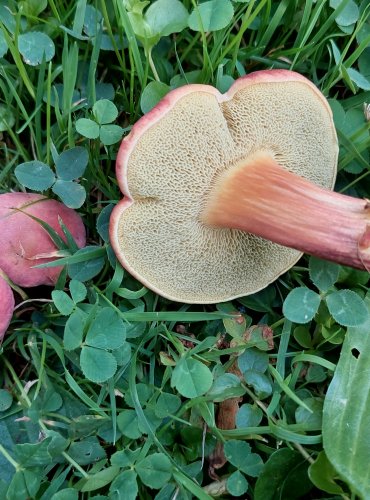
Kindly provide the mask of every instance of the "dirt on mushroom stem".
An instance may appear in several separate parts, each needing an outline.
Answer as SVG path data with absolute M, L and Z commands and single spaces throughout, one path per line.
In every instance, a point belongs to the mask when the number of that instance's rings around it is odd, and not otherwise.
M 203 222 L 212 226 L 237 229 L 248 232 L 282 245 L 341 264 L 364 270 L 370 270 L 370 201 L 342 195 L 320 187 L 288 171 L 277 163 L 271 155 L 261 152 L 231 168 L 220 177 L 216 183 L 203 214 Z

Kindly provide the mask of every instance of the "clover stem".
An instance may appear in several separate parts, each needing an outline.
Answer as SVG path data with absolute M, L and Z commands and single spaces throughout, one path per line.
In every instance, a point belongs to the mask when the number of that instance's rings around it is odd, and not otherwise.
M 282 245 L 313 255 L 342 264 L 361 269 L 370 269 L 370 201 L 342 195 L 320 187 L 280 166 L 269 153 L 259 153 L 248 160 L 242 161 L 227 171 L 217 180 L 208 200 L 202 219 L 204 223 L 222 228 L 233 228 L 248 232 Z

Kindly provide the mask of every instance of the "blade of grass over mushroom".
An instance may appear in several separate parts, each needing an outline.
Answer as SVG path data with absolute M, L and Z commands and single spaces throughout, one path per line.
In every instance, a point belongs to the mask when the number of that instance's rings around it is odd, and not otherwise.
M 90 248 L 89 252 L 84 253 L 80 253 L 76 255 L 72 255 L 67 257 L 64 257 L 55 261 L 50 262 L 43 264 L 36 265 L 35 268 L 48 268 L 55 267 L 63 265 L 68 265 L 81 263 L 89 260 L 96 259 L 105 255 L 107 250 L 103 247 L 96 247 L 94 248 Z

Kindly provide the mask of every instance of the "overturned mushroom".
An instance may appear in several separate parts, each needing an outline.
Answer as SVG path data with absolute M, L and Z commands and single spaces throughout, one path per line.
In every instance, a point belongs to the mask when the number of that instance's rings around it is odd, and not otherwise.
M 59 221 L 63 222 L 74 238 L 79 247 L 84 246 L 86 240 L 85 229 L 81 218 L 75 211 L 56 201 L 34 193 L 27 193 L 13 192 L 0 195 L 0 267 L 15 284 L 24 287 L 31 287 L 41 285 L 54 285 L 61 271 L 61 266 L 50 268 L 34 268 L 36 265 L 55 260 L 57 248 L 49 235 L 39 222 L 29 216 L 36 217 L 50 226 L 65 240 Z
M 125 268 L 148 287 L 169 299 L 193 303 L 211 303 L 253 293 L 265 287 L 292 266 L 304 252 L 363 269 L 370 265 L 366 249 L 369 236 L 367 230 L 368 202 L 331 192 L 336 176 L 338 145 L 330 107 L 320 91 L 308 80 L 295 72 L 280 70 L 259 71 L 237 80 L 225 95 L 207 85 L 190 85 L 172 91 L 150 112 L 138 121 L 122 144 L 117 157 L 117 176 L 124 198 L 114 209 L 110 225 L 111 242 L 118 258 Z

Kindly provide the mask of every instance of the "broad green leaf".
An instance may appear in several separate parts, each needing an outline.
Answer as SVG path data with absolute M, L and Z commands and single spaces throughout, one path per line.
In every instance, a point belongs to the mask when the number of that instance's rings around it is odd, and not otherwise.
M 267 353 L 259 351 L 255 348 L 251 348 L 245 350 L 237 359 L 239 369 L 242 373 L 248 370 L 253 370 L 260 373 L 264 373 L 267 369 L 269 364 L 269 357 Z
M 156 416 L 160 418 L 165 418 L 171 415 L 174 415 L 181 406 L 181 399 L 177 395 L 165 392 L 162 392 L 159 396 L 156 402 L 154 411 Z
M 131 467 L 135 463 L 137 456 L 140 452 L 140 448 L 136 448 L 134 452 L 130 450 L 121 450 L 117 451 L 112 455 L 110 460 L 112 465 L 116 465 L 122 468 L 129 467 Z
M 246 318 L 245 318 L 240 314 L 235 314 L 235 317 L 225 318 L 223 321 L 224 326 L 227 333 L 234 338 L 242 338 L 247 328 L 247 323 Z
M 101 349 L 108 349 L 112 350 L 121 347 L 124 343 L 126 339 L 126 328 L 124 322 L 113 308 L 109 307 L 105 307 L 100 309 L 92 322 L 90 327 L 87 333 L 85 341 L 87 345 Z
M 210 0 L 196 6 L 189 17 L 188 22 L 190 29 L 197 31 L 202 31 L 207 32 L 220 30 L 226 27 L 232 20 L 234 13 L 233 6 L 229 0 Z
M 311 410 L 311 412 L 302 406 L 298 406 L 295 412 L 295 418 L 297 424 L 302 424 L 305 428 L 308 427 L 312 430 L 321 430 L 322 425 L 322 421 L 323 401 L 319 398 L 315 398 L 311 398 L 303 399 L 304 404 Z
M 78 146 L 65 151 L 60 154 L 56 161 L 56 172 L 58 176 L 61 180 L 67 181 L 71 181 L 78 178 L 82 176 L 85 170 L 88 163 L 88 151 L 83 147 Z
M 145 87 L 141 95 L 140 101 L 140 105 L 141 109 L 144 114 L 150 111 L 169 91 L 170 87 L 162 82 L 152 81 Z
M 335 480 L 340 480 L 340 478 L 332 465 L 328 460 L 324 451 L 321 451 L 317 457 L 314 463 L 310 464 L 308 471 L 309 477 L 313 484 L 319 489 L 331 494 L 336 494 L 340 495 L 344 492 L 342 488 Z
M 328 99 L 329 104 L 331 108 L 333 115 L 334 122 L 337 129 L 342 130 L 344 124 L 346 119 L 346 113 L 342 105 L 338 100 L 334 99 Z
M 119 471 L 119 467 L 115 466 L 110 466 L 94 474 L 89 476 L 89 477 L 84 484 L 81 489 L 82 492 L 94 491 L 103 487 L 111 483 L 116 476 L 118 475 Z
M 340 26 L 349 26 L 357 22 L 359 15 L 359 10 L 357 5 L 354 0 L 348 0 L 344 8 L 335 19 L 336 23 Z M 341 5 L 345 0 L 330 0 L 330 7 L 335 9 Z
M 297 452 L 288 448 L 283 448 L 272 453 L 272 454 L 264 465 L 255 485 L 254 496 L 254 500 L 273 500 L 276 498 L 281 498 L 280 494 L 283 488 L 288 473 L 298 465 L 302 459 L 301 455 Z
M 1 28 L 0 29 L 0 58 L 4 57 L 6 54 L 8 50 L 7 42 L 6 41 L 5 37 Z
M 150 408 L 146 408 L 143 412 L 144 414 L 144 418 L 138 421 L 140 431 L 144 434 L 148 434 L 148 422 L 151 428 L 151 429 L 156 430 L 162 423 L 163 419 L 156 416 L 154 409 Z M 146 420 L 147 422 L 144 421 Z
M 120 473 L 113 481 L 111 485 L 109 490 L 110 494 L 110 499 L 115 500 L 136 500 L 138 492 L 137 477 L 137 473 L 133 470 L 127 470 Z
M 136 465 L 136 470 L 142 482 L 147 486 L 154 489 L 160 489 L 171 479 L 172 473 L 172 464 L 168 457 L 162 453 L 155 453 L 150 455 L 149 455 Z
M 234 82 L 234 78 L 229 75 L 225 74 L 217 78 L 216 88 L 222 93 L 226 93 L 230 88 Z
M 99 134 L 101 142 L 105 145 L 110 145 L 114 144 L 122 139 L 123 134 L 123 130 L 120 126 L 112 124 L 108 124 L 110 125 L 102 125 L 100 128 L 100 132 Z
M 258 292 L 249 296 L 238 298 L 237 300 L 246 307 L 255 311 L 260 312 L 272 312 L 273 305 L 276 295 L 276 288 L 272 285 L 271 285 L 265 289 Z
M 72 300 L 68 294 L 63 291 L 59 290 L 54 290 L 51 295 L 54 302 L 54 304 L 58 310 L 62 315 L 69 316 L 75 308 L 75 304 Z
M 40 13 L 46 9 L 48 3 L 47 0 L 25 0 L 17 3 L 21 6 L 23 15 L 37 17 Z
M 242 495 L 247 492 L 249 485 L 247 480 L 243 474 L 240 471 L 236 471 L 230 475 L 227 479 L 226 484 L 227 491 L 234 497 L 238 497 Z
M 304 326 L 298 326 L 300 327 L 296 327 L 293 331 L 293 335 L 295 339 L 302 347 L 306 348 L 310 348 L 312 345 L 312 339 L 310 331 L 308 327 Z
M 133 322 L 128 324 L 127 325 L 127 338 L 137 338 L 142 336 L 145 332 L 148 326 L 144 323 L 137 322 Z
M 238 411 L 236 417 L 235 421 L 237 429 L 238 428 L 253 427 L 257 427 L 260 423 L 263 417 L 263 412 L 258 406 L 247 403 L 241 406 Z
M 139 400 L 140 404 L 144 406 L 149 400 L 153 395 L 154 391 L 153 387 L 145 383 L 138 383 L 136 386 L 138 400 Z M 135 408 L 135 403 L 133 399 L 132 395 L 130 392 L 126 392 L 125 397 L 125 401 L 127 405 L 133 408 Z
M 10 9 L 6 7 L 6 3 L 2 2 L 0 6 L 0 20 L 11 34 L 14 34 L 17 24 L 15 17 L 13 13 Z
M 84 439 L 72 443 L 69 448 L 68 451 L 69 456 L 79 464 L 82 465 L 87 465 L 93 463 L 106 457 L 106 453 L 104 449 L 100 444 L 98 438 L 95 436 L 89 436 Z
M 262 469 L 263 465 L 261 457 L 257 454 L 251 452 L 251 448 L 249 444 L 244 441 L 234 440 L 228 440 L 224 445 L 224 452 L 225 456 L 230 463 L 239 469 L 246 474 L 253 477 L 258 477 Z
M 363 299 L 352 290 L 341 290 L 332 293 L 326 297 L 326 301 L 329 312 L 337 322 L 341 325 L 349 327 L 354 327 L 362 325 L 369 319 L 369 311 Z
M 101 99 L 94 104 L 93 109 L 93 113 L 97 122 L 101 125 L 111 123 L 117 118 L 118 114 L 118 110 L 114 103 L 106 99 Z
M 311 280 L 317 288 L 321 291 L 326 291 L 334 285 L 338 279 L 340 270 L 340 266 L 338 264 L 327 261 L 311 256 L 309 262 L 309 272 Z
M 101 22 L 103 17 L 100 11 L 95 8 L 91 5 L 86 5 L 85 11 L 85 15 L 83 25 L 83 30 L 88 36 L 93 37 L 97 35 L 98 28 Z
M 346 70 L 349 76 L 353 83 L 354 83 L 361 89 L 366 91 L 370 90 L 370 80 L 364 76 L 358 71 L 352 68 L 349 68 Z
M 96 224 L 96 228 L 100 236 L 103 240 L 104 242 L 108 243 L 109 241 L 109 230 L 110 216 L 114 207 L 114 205 L 113 204 L 109 204 L 102 209 L 97 218 Z
M 186 84 L 195 83 L 201 83 L 201 71 L 199 70 L 196 70 L 188 72 L 182 74 L 178 74 L 173 76 L 170 81 L 170 86 L 172 89 L 180 87 Z
M 313 486 L 308 476 L 308 465 L 307 461 L 301 460 L 295 467 L 288 472 L 284 480 L 280 498 L 284 499 L 287 498 L 294 500 L 310 498 L 310 493 L 313 488 Z
M 68 351 L 76 349 L 82 345 L 83 335 L 87 317 L 86 313 L 77 308 L 69 317 L 67 320 L 64 331 L 63 344 L 64 342 L 64 348 Z
M 362 498 L 370 498 L 370 470 L 368 466 L 368 458 L 370 454 L 370 441 L 364 437 L 368 435 L 370 408 L 370 338 L 369 333 L 370 319 L 365 324 L 357 328 L 349 328 L 342 347 L 339 361 L 325 398 L 323 414 L 323 446 L 329 460 L 344 481 L 348 483 L 353 491 Z
M 34 161 L 26 162 L 21 164 L 16 167 L 14 172 L 16 176 L 18 181 L 24 186 L 30 189 L 37 191 L 43 191 L 48 189 L 52 186 L 55 181 L 55 177 L 53 172 L 49 166 L 39 161 L 35 160 Z
M 320 383 L 326 380 L 327 376 L 326 372 L 323 366 L 313 364 L 308 367 L 307 372 L 305 376 L 306 380 L 311 383 Z
M 212 385 L 213 379 L 212 373 L 206 365 L 196 359 L 188 358 L 181 358 L 175 367 L 172 374 L 171 383 L 172 387 L 176 387 L 180 394 L 188 398 L 192 398 L 200 396 L 206 393 Z
M 180 32 L 187 27 L 187 25 L 189 14 L 182 2 L 178 0 L 157 0 L 148 7 L 145 13 L 146 22 L 147 22 L 151 29 L 152 33 L 156 33 L 162 36 L 167 36 L 171 34 Z
M 252 370 L 248 370 L 243 373 L 244 378 L 248 385 L 252 386 L 258 398 L 264 399 L 270 396 L 272 392 L 272 386 L 270 381 L 268 377 L 263 373 L 256 371 Z
M 112 353 L 116 359 L 118 366 L 123 366 L 129 363 L 132 354 L 131 351 L 131 345 L 127 342 L 125 342 L 122 346 L 117 349 L 113 350 Z
M 7 130 L 12 128 L 15 124 L 15 118 L 14 114 L 8 105 L 0 104 L 0 132 L 7 131 Z M 0 52 L 1 50 L 1 36 L 0 37 Z M 0 33 L 1 34 L 1 30 Z
M 128 15 L 131 25 L 138 39 L 142 42 L 145 47 L 154 47 L 159 41 L 161 37 L 159 33 L 153 33 L 153 32 L 146 19 L 146 17 L 141 14 L 133 12 L 129 12 Z
M 154 498 L 154 500 L 167 500 L 174 497 L 175 491 L 176 488 L 174 483 L 168 483 L 160 490 Z M 185 467 L 183 465 L 183 471 Z
M 0 420 L 0 442 L 8 452 L 11 456 L 14 453 L 15 443 L 19 436 L 13 434 L 12 430 L 13 424 L 13 416 Z M 6 482 L 6 484 L 9 484 L 13 476 L 15 471 L 13 465 L 6 459 L 2 453 L 0 453 L 0 486 L 2 481 Z M 18 423 L 17 423 L 17 426 L 23 425 Z
M 305 287 L 299 287 L 292 290 L 287 296 L 283 305 L 283 313 L 286 318 L 293 322 L 301 324 L 307 323 L 313 319 L 319 307 L 321 300 L 320 295 L 313 291 Z
M 11 393 L 4 389 L 0 389 L 0 412 L 3 412 L 10 408 L 12 404 L 13 400 Z
M 68 265 L 68 273 L 71 278 L 83 282 L 87 281 L 98 275 L 104 266 L 105 261 L 104 257 L 95 257 L 84 261 Z M 88 256 L 91 252 L 92 256 L 98 247 L 94 246 L 87 246 L 77 251 L 74 255 L 75 256 L 83 255 Z
M 10 483 L 7 493 L 6 500 L 23 500 L 27 498 L 35 498 L 39 488 L 41 482 L 42 476 L 37 470 L 22 470 L 16 471 Z
M 44 397 L 42 403 L 42 408 L 45 412 L 56 411 L 60 409 L 63 404 L 63 400 L 61 396 L 57 391 L 56 393 L 54 388 L 50 388 L 45 392 Z M 50 447 L 49 445 L 49 449 L 50 451 Z M 34 402 L 36 401 L 35 399 Z
M 241 385 L 239 377 L 234 374 L 230 373 L 224 373 L 215 379 L 211 388 L 208 392 L 207 396 L 211 397 L 214 402 L 219 402 L 223 401 L 232 397 L 237 397 L 242 395 L 245 393 L 245 389 Z
M 86 378 L 96 383 L 101 383 L 106 381 L 114 375 L 117 369 L 117 363 L 115 357 L 110 353 L 104 350 L 88 346 L 84 346 L 81 351 L 80 360 L 81 368 Z
M 97 139 L 99 136 L 100 128 L 98 124 L 94 121 L 90 119 L 85 118 L 81 118 L 76 121 L 76 129 L 78 133 L 85 137 L 89 139 Z
M 76 489 L 72 488 L 66 488 L 61 490 L 60 490 L 56 493 L 52 495 L 51 500 L 78 500 L 78 492 Z
M 142 434 L 139 428 L 138 424 L 138 420 L 135 410 L 127 409 L 118 414 L 117 421 L 117 425 L 122 434 L 127 437 L 131 439 L 136 439 L 140 438 Z
M 20 464 L 26 467 L 34 467 L 47 465 L 52 461 L 54 457 L 63 452 L 68 445 L 68 440 L 63 438 L 61 435 L 53 431 L 48 431 L 52 434 L 41 442 L 18 444 L 15 447 L 16 459 Z
M 360 71 L 363 76 L 369 80 L 370 80 L 370 46 L 368 46 L 361 55 L 358 60 L 358 64 Z M 370 31 L 370 25 L 369 27 L 369 33 Z
M 55 47 L 53 42 L 49 36 L 41 32 L 34 31 L 18 35 L 18 49 L 22 56 L 25 63 L 32 66 L 37 66 L 44 60 L 47 62 L 53 58 L 55 54 Z
M 86 286 L 81 282 L 77 280 L 73 279 L 72 279 L 69 284 L 69 288 L 71 293 L 72 299 L 76 304 L 83 301 L 86 298 L 87 292 Z
M 76 182 L 72 181 L 57 180 L 53 186 L 52 190 L 61 200 L 64 204 L 70 208 L 76 209 L 81 207 L 85 201 L 86 197 L 86 192 L 84 187 Z

